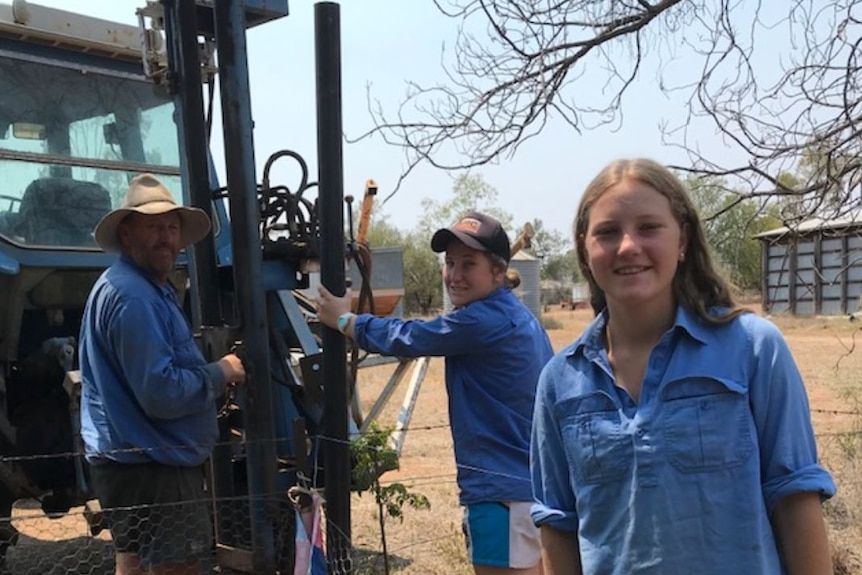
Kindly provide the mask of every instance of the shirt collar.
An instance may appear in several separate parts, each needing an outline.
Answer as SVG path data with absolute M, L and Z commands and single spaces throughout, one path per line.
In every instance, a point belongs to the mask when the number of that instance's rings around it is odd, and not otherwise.
M 710 324 L 706 324 L 696 313 L 681 305 L 678 305 L 674 327 L 682 330 L 695 340 L 702 344 L 707 343 L 709 336 L 708 332 Z
M 567 356 L 572 356 L 578 353 L 587 351 L 596 352 L 604 348 L 603 335 L 608 318 L 608 311 L 606 307 L 587 327 L 575 343 L 565 352 Z M 681 305 L 678 305 L 673 326 L 671 327 L 671 331 L 680 331 L 702 344 L 707 343 L 709 326 L 703 322 L 697 314 Z
M 145 279 L 159 292 L 165 296 L 175 298 L 175 291 L 170 281 L 166 281 L 163 285 L 155 281 L 127 254 L 120 254 L 119 258 L 120 262 Z
M 484 297 L 470 302 L 460 307 L 454 309 L 463 309 L 468 307 L 472 304 L 483 301 L 487 301 L 499 298 L 510 292 L 511 290 L 504 286 L 499 287 L 494 289 L 494 290 Z

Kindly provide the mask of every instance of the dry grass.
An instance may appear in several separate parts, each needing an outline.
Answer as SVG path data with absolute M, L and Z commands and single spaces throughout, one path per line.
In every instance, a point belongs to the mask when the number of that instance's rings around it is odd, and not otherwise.
M 862 343 L 861 325 L 842 318 L 794 318 L 776 317 L 771 319 L 781 328 L 796 358 L 806 383 L 813 411 L 812 416 L 823 462 L 834 474 L 839 487 L 839 495 L 825 505 L 837 575 L 862 575 L 862 434 L 862 417 L 844 413 L 862 411 L 862 350 L 856 348 L 856 338 Z M 460 527 L 461 510 L 457 503 L 454 462 L 448 424 L 442 359 L 434 359 L 418 400 L 401 459 L 401 470 L 384 475 L 384 481 L 398 481 L 429 497 L 431 511 L 406 511 L 403 524 L 390 524 L 387 530 L 388 547 L 392 556 L 392 572 L 403 575 L 472 574 L 466 558 Z M 384 574 L 375 506 L 370 496 L 353 498 L 353 533 L 357 554 L 354 564 L 359 575 Z M 591 319 L 590 311 L 550 309 L 547 314 L 559 328 L 548 331 L 556 351 L 572 342 Z M 386 376 L 381 373 L 362 373 L 363 398 L 374 397 Z M 384 423 L 393 421 L 397 410 L 395 405 L 384 417 Z M 399 404 L 401 398 L 394 398 L 392 403 Z
M 835 476 L 840 493 L 825 505 L 836 575 L 862 575 L 862 417 L 856 414 L 862 410 L 862 351 L 855 346 L 862 323 L 852 323 L 845 318 L 832 319 L 771 317 L 782 329 L 805 379 L 822 461 Z M 462 512 L 458 504 L 454 461 L 448 423 L 447 396 L 443 379 L 443 360 L 433 359 L 419 396 L 402 453 L 400 470 L 384 474 L 383 482 L 400 482 L 431 500 L 430 511 L 405 510 L 403 523 L 388 521 L 387 534 L 391 573 L 402 575 L 471 575 L 460 526 Z M 90 539 L 79 510 L 60 520 L 46 520 L 32 502 L 20 502 L 14 512 L 15 522 L 23 535 L 18 547 L 10 551 L 8 572 L 17 574 L 82 573 L 106 575 L 112 571 L 112 553 L 105 534 Z M 371 494 L 353 497 L 352 517 L 354 546 L 353 572 L 358 575 L 384 574 L 376 505 Z M 557 351 L 573 341 L 591 319 L 590 311 L 552 309 L 547 314 L 556 328 L 548 332 Z M 393 368 L 382 366 L 361 371 L 360 388 L 366 404 L 380 392 Z M 406 378 L 380 419 L 384 426 L 393 424 L 400 408 Z

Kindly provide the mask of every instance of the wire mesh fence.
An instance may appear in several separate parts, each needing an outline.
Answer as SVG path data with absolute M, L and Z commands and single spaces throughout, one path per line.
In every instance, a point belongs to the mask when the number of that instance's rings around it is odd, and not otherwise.
M 8 520 L 0 520 L 0 536 L 7 544 L 3 573 L 29 575 L 113 574 L 117 546 L 134 549 L 146 557 L 173 557 L 196 561 L 201 573 L 255 573 L 252 554 L 254 533 L 252 514 L 256 505 L 263 507 L 275 526 L 272 548 L 277 574 L 294 574 L 298 538 L 297 502 L 286 492 L 254 500 L 246 496 L 215 498 L 156 505 L 101 509 L 94 505 L 73 507 L 68 513 L 46 515 L 38 498 L 17 499 Z M 453 473 L 421 474 L 395 474 L 381 477 L 383 485 L 399 482 L 414 490 L 426 491 L 432 501 L 432 510 L 408 512 L 402 520 L 387 520 L 384 534 L 373 496 L 354 494 L 352 501 L 352 547 L 327 548 L 328 574 L 368 575 L 391 573 L 434 575 L 438 573 L 471 573 L 460 525 L 461 510 L 457 503 L 457 487 Z M 843 430 L 818 433 L 817 438 L 823 464 L 834 474 L 840 494 L 825 506 L 838 573 L 862 573 L 862 559 L 859 555 L 862 509 L 862 430 L 854 426 L 862 414 L 852 410 L 814 410 L 815 413 L 839 412 L 852 420 Z M 126 523 L 125 535 L 118 535 L 107 528 L 110 521 Z M 318 526 L 322 534 L 326 534 L 325 512 Z M 435 432 L 439 430 L 419 427 L 413 433 Z M 382 540 L 385 536 L 388 549 L 384 556 Z
M 48 517 L 42 511 L 38 502 L 32 499 L 16 501 L 9 525 L 15 530 L 15 544 L 7 547 L 3 573 L 29 575 L 113 574 L 117 549 L 138 552 L 146 564 L 196 564 L 201 573 L 255 573 L 251 555 L 248 514 L 242 507 L 249 504 L 247 497 L 225 501 L 183 501 L 179 503 L 107 509 L 97 514 L 95 526 L 90 513 L 83 507 L 74 508 L 62 516 Z M 293 573 L 294 560 L 295 530 L 293 511 L 282 500 L 274 498 L 269 502 L 283 514 L 275 535 L 275 562 L 278 573 Z M 219 508 L 223 530 L 220 540 L 215 539 L 210 522 L 213 508 Z M 125 526 L 120 532 L 101 529 L 100 520 L 104 520 L 104 515 L 110 515 Z M 203 523 L 196 510 L 202 507 L 206 514 Z
M 4 573 L 41 574 L 113 573 L 117 552 L 127 551 L 140 555 L 145 565 L 197 563 L 201 573 L 259 573 L 256 554 L 262 549 L 266 567 L 274 566 L 276 573 L 294 573 L 298 549 L 310 551 L 327 530 L 318 491 L 297 484 L 268 495 L 217 497 L 208 492 L 199 499 L 183 499 L 168 503 L 107 507 L 102 507 L 90 491 L 85 504 L 59 510 L 45 504 L 55 495 L 49 490 L 42 490 L 27 481 L 27 472 L 35 464 L 48 469 L 68 466 L 71 460 L 83 463 L 83 454 L 66 452 L 58 454 L 41 454 L 0 457 L 2 475 L 24 491 L 8 489 L 0 481 L 0 498 L 9 502 L 11 510 L 8 514 L 0 513 L 0 552 Z M 353 550 L 349 545 L 334 546 L 330 540 L 326 555 L 320 557 L 329 563 L 328 573 L 354 573 Z M 121 491 L 157 481 L 147 467 L 127 465 L 141 478 L 127 477 L 128 484 L 119 486 Z M 88 483 L 92 489 L 95 472 L 104 467 L 86 465 Z M 317 506 L 301 503 L 297 491 L 310 497 Z M 244 478 L 239 470 L 240 492 Z M 343 541 L 349 541 L 350 534 L 344 534 Z
M 11 574 L 34 575 L 56 575 L 79 574 L 106 575 L 114 573 L 114 549 L 109 537 L 105 534 L 95 536 L 91 533 L 82 509 L 76 509 L 66 515 L 53 519 L 48 517 L 41 511 L 39 502 L 33 500 L 20 500 L 13 507 L 11 525 L 16 531 L 16 544 L 7 549 L 3 572 Z
M 387 551 L 384 556 L 378 506 L 370 493 L 352 495 L 350 548 L 330 549 L 330 574 L 347 573 L 370 575 L 389 573 L 404 575 L 471 574 L 461 527 L 462 511 L 457 502 L 458 493 L 440 362 L 434 362 L 432 378 L 423 390 L 402 456 L 402 469 L 381 476 L 383 485 L 398 482 L 429 497 L 431 510 L 407 510 L 402 520 L 385 519 Z M 794 319 L 778 324 L 790 337 L 794 352 L 813 391 L 828 389 L 829 395 L 812 397 L 812 411 L 822 463 L 835 475 L 839 495 L 825 504 L 837 573 L 862 575 L 862 462 L 862 410 L 852 394 L 859 394 L 858 374 L 862 372 L 862 356 L 852 351 L 850 343 L 858 324 L 845 321 L 806 327 Z M 114 573 L 115 544 L 108 529 L 93 533 L 86 508 L 77 505 L 51 519 L 42 509 L 48 490 L 23 495 L 13 506 L 8 523 L 0 518 L 0 548 L 11 539 L 9 533 L 17 533 L 17 542 L 6 551 L 5 573 L 42 574 Z M 286 491 L 252 502 L 247 495 L 209 500 L 209 516 L 213 524 L 210 544 L 200 558 L 201 573 L 251 573 L 252 503 L 276 510 L 273 549 L 280 573 L 293 573 L 297 537 L 294 509 Z M 0 458 L 1 466 L 51 468 L 79 457 L 73 452 Z M 320 530 L 327 532 L 324 513 Z

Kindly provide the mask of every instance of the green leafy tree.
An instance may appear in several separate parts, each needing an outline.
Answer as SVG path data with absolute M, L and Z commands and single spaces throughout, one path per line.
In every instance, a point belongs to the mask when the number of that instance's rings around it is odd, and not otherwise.
M 368 233 L 368 242 L 370 247 L 401 247 L 404 275 L 404 311 L 406 315 L 429 315 L 442 308 L 442 279 L 439 258 L 429 247 L 430 237 L 416 232 L 405 232 L 396 228 L 386 214 L 376 214 Z
M 559 230 L 547 228 L 541 219 L 536 218 L 531 223 L 534 233 L 529 251 L 534 255 L 538 257 L 545 257 L 564 253 L 570 245 L 569 239 L 562 233 Z
M 572 248 L 563 253 L 548 256 L 544 259 L 540 274 L 542 279 L 553 280 L 561 282 L 565 284 L 576 283 L 583 281 L 578 267 L 576 250 Z
M 775 212 L 781 220 L 791 221 L 804 219 L 804 207 L 796 195 L 789 195 L 777 198 Z M 783 172 L 777 178 L 779 185 L 790 190 L 798 189 L 801 185 L 801 179 L 794 174 L 787 172 Z
M 729 277 L 738 287 L 748 290 L 756 290 L 760 288 L 761 267 L 761 244 L 753 237 L 757 234 L 780 225 L 780 221 L 771 213 L 775 210 L 766 205 L 761 205 L 751 200 L 740 199 L 739 194 L 729 191 L 725 180 L 713 177 L 688 177 L 685 182 L 693 200 L 703 220 L 704 232 L 716 258 Z
M 831 137 L 821 140 L 813 140 L 799 155 L 795 173 L 781 172 L 776 180 L 778 188 L 787 191 L 777 199 L 781 219 L 789 223 L 796 223 L 816 217 L 824 217 L 828 219 L 838 217 L 859 205 L 859 183 L 857 178 L 847 176 L 855 171 L 853 165 L 859 161 L 858 156 L 849 157 Z
M 430 315 L 441 309 L 443 305 L 443 293 L 441 269 L 439 256 L 432 251 L 429 245 L 430 237 L 425 234 L 417 232 L 413 232 L 406 235 L 403 245 L 405 295 L 404 305 L 405 313 L 409 315 Z
M 424 216 L 418 224 L 418 232 L 426 236 L 426 241 L 430 241 L 431 234 L 438 229 L 452 225 L 462 215 L 469 210 L 477 210 L 497 218 L 503 225 L 505 229 L 510 229 L 512 224 L 512 215 L 496 206 L 498 191 L 479 174 L 464 173 L 456 177 L 452 190 L 452 196 L 444 200 L 438 200 L 427 198 L 420 200 Z
M 367 240 L 369 247 L 396 247 L 401 246 L 404 240 L 404 233 L 390 222 L 389 215 L 380 213 L 372 217 L 372 222 L 368 232 Z M 353 220 L 358 222 L 358 217 Z
M 558 281 L 564 283 L 570 283 L 580 280 L 576 261 L 569 238 L 558 230 L 547 228 L 542 220 L 537 218 L 533 220 L 532 224 L 534 231 L 530 253 L 542 259 L 540 274 L 541 279 Z
M 805 193 L 797 199 L 804 207 L 804 213 L 809 217 L 823 213 L 830 214 L 841 213 L 842 207 L 851 204 L 858 204 L 858 198 L 854 198 L 859 183 L 856 178 L 847 178 L 846 175 L 855 171 L 853 166 L 857 161 L 858 150 L 853 151 L 854 157 L 849 157 L 848 151 L 842 149 L 835 137 L 830 137 L 818 140 L 814 140 L 803 152 L 799 162 L 797 180 L 801 180 L 806 188 L 813 185 L 816 189 Z M 796 189 L 802 187 L 797 184 Z

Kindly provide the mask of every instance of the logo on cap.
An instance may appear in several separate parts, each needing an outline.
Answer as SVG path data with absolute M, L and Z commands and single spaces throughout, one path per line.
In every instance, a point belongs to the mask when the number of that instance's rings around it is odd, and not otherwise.
M 452 229 L 458 230 L 462 230 L 474 233 L 478 233 L 481 226 L 481 222 L 474 218 L 464 218 Z

